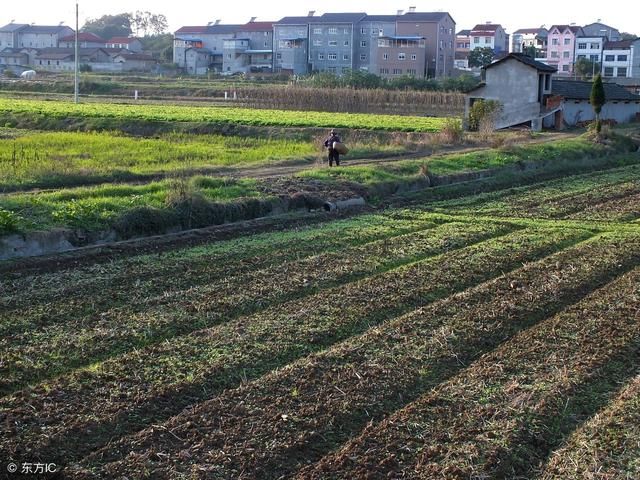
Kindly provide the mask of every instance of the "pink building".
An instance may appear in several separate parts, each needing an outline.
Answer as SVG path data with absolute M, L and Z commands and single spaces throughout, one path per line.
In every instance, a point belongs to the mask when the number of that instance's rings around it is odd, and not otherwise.
M 558 75 L 572 75 L 575 61 L 575 54 L 576 38 L 583 35 L 582 27 L 570 25 L 554 25 L 549 29 L 546 63 L 558 69 Z

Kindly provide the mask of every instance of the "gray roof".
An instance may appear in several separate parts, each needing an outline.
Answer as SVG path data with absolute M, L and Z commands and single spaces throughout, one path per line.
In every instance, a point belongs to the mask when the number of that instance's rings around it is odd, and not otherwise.
M 460 31 L 455 35 L 460 36 L 470 36 L 471 34 L 471 30 L 467 29 L 465 29 Z
M 3 26 L 5 27 L 0 28 L 0 32 L 5 33 L 10 32 L 12 33 L 25 27 L 27 27 L 30 25 L 26 24 L 20 24 L 10 23 L 10 24 Z
M 517 53 L 511 53 L 483 68 L 488 69 L 500 64 L 510 59 L 516 60 L 524 64 L 534 68 L 540 71 L 548 73 L 553 73 L 557 72 L 557 68 L 537 61 L 525 54 Z
M 236 24 L 231 25 L 223 24 L 216 25 L 211 25 L 207 27 L 206 34 L 233 34 L 240 29 L 244 25 Z
M 326 13 L 319 18 L 321 23 L 357 23 L 363 19 L 368 15 L 364 12 L 358 12 L 354 13 Z
M 402 17 L 398 17 L 398 21 L 403 21 L 401 22 L 410 21 L 436 22 L 440 21 L 447 16 L 451 16 L 446 12 L 407 12 Z
M 367 15 L 366 17 L 361 20 L 364 22 L 396 22 L 399 17 L 397 16 L 399 15 Z
M 561 96 L 567 99 L 584 100 L 589 100 L 592 88 L 592 82 L 583 81 L 555 80 L 552 84 L 552 94 Z M 613 83 L 603 83 L 605 94 L 605 100 L 610 101 L 632 100 L 640 101 L 640 96 L 633 94 L 620 85 Z
M 49 26 L 29 25 L 24 31 L 24 33 L 43 34 L 55 34 L 60 32 L 60 31 L 69 29 L 69 27 L 62 25 L 53 26 Z
M 306 25 L 310 23 L 314 23 L 318 21 L 319 17 L 311 17 L 307 16 L 301 17 L 289 16 L 291 17 L 285 17 L 278 21 L 273 24 L 276 25 Z

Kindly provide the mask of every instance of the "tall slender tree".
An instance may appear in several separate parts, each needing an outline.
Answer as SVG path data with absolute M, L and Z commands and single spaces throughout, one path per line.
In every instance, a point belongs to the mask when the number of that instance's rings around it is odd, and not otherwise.
M 601 131 L 601 122 L 600 115 L 602 107 L 605 103 L 606 99 L 602 79 L 599 73 L 595 78 L 593 84 L 590 97 L 590 102 L 594 111 L 596 118 L 596 131 L 599 135 Z

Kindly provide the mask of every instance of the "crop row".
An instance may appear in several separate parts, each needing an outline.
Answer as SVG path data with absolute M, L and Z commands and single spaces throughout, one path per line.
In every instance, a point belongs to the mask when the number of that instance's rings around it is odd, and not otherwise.
M 490 279 L 530 261 L 587 238 L 589 233 L 545 230 L 517 232 L 394 269 L 338 288 L 324 289 L 313 295 L 276 305 L 248 316 L 233 319 L 216 326 L 125 354 L 4 398 L 1 402 L 3 411 L 8 412 L 7 423 L 16 426 L 12 441 L 3 447 L 9 451 L 17 445 L 33 454 L 49 454 L 68 459 L 87 449 L 100 445 L 114 435 L 121 435 L 175 414 L 191 403 L 253 378 L 362 332 L 375 325 L 449 295 Z M 199 323 L 211 312 L 202 311 L 184 315 L 184 321 Z M 25 401 L 31 406 L 24 410 Z
M 612 401 L 606 408 L 593 417 L 570 436 L 564 446 L 552 454 L 549 461 L 535 478 L 542 480 L 573 478 L 594 479 L 600 478 L 605 479 L 614 478 L 629 479 L 640 478 L 640 376 L 636 376 Z
M 552 181 L 544 184 L 536 184 L 532 186 L 516 188 L 459 200 L 445 201 L 434 205 L 434 209 L 450 212 L 472 212 L 483 215 L 504 216 L 521 216 L 557 218 L 573 214 L 593 204 L 616 200 L 625 196 L 636 194 L 640 189 L 637 179 L 639 166 L 634 165 L 617 169 Z
M 100 470 L 103 476 L 117 475 L 133 467 L 133 471 L 147 470 L 159 478 L 173 477 L 197 471 L 207 471 L 208 478 L 282 478 L 331 451 L 371 422 L 413 400 L 421 393 L 443 382 L 481 355 L 585 295 L 594 288 L 639 263 L 640 254 L 629 255 L 639 245 L 640 237 L 630 245 L 622 245 L 619 239 L 605 237 L 583 243 L 474 288 L 427 306 L 375 328 L 326 351 L 302 360 L 234 390 L 230 390 L 179 415 L 168 422 L 148 429 L 90 457 L 85 465 L 94 465 L 115 459 L 117 463 Z M 120 461 L 125 452 L 135 453 Z M 360 478 L 362 471 L 349 478 Z
M 80 299 L 73 304 L 59 304 L 57 310 L 48 314 L 47 325 L 38 329 L 21 328 L 16 332 L 10 331 L 0 342 L 5 364 L 0 370 L 3 378 L 0 392 L 7 392 L 33 381 L 43 379 L 72 368 L 91 364 L 100 359 L 214 325 L 234 317 L 275 305 L 292 298 L 309 296 L 320 290 L 339 288 L 342 284 L 424 258 L 432 256 L 509 231 L 511 227 L 446 224 L 434 230 L 429 229 L 307 258 L 233 276 L 233 265 L 228 265 L 227 271 L 211 279 L 204 270 L 203 276 L 192 283 L 189 272 L 177 286 L 149 296 L 144 290 L 130 294 L 132 303 L 99 311 L 95 310 L 91 298 Z M 43 313 L 40 307 L 32 319 L 20 310 L 7 318 L 10 323 L 37 323 Z
M 260 234 L 155 254 L 120 258 L 109 262 L 69 268 L 60 271 L 31 274 L 21 274 L 12 278 L 8 276 L 0 282 L 0 313 L 6 314 L 17 309 L 26 317 L 39 311 L 41 320 L 33 324 L 26 324 L 27 329 L 49 322 L 50 316 L 66 303 L 70 306 L 80 300 L 90 299 L 92 310 L 100 310 L 138 301 L 151 295 L 160 295 L 165 291 L 202 283 L 209 279 L 222 278 L 264 268 L 334 250 L 346 248 L 429 228 L 436 225 L 428 214 L 419 214 L 405 220 L 394 215 L 369 214 L 345 220 L 339 220 L 315 226 L 281 232 Z M 16 331 L 18 324 L 5 321 L 0 327 L 0 333 L 4 334 L 6 328 Z
M 319 464 L 302 473 L 301 478 L 352 478 L 375 465 L 375 478 L 531 478 L 539 466 L 570 432 L 608 403 L 619 384 L 637 373 L 640 326 L 637 316 L 640 270 L 636 269 L 576 304 L 517 335 L 449 380 L 377 425 L 369 428 L 339 451 L 327 457 Z M 177 428 L 176 435 L 183 433 Z
M 260 110 L 244 108 L 179 106 L 103 104 L 98 103 L 84 104 L 77 104 L 62 102 L 46 102 L 12 99 L 0 99 L 0 113 L 27 114 L 58 118 L 74 117 L 87 118 L 115 118 L 122 121 L 185 122 L 203 122 L 223 124 L 299 127 L 315 127 L 427 132 L 439 131 L 445 119 L 424 117 L 407 117 L 395 115 L 380 115 L 314 112 L 274 110 Z

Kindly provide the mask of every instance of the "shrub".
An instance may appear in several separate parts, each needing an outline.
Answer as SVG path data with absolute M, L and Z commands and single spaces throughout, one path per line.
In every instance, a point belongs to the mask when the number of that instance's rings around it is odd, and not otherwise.
M 464 134 L 461 120 L 453 118 L 446 118 L 443 122 L 439 135 L 443 143 L 456 145 L 461 142 Z
M 487 100 L 479 99 L 474 102 L 469 111 L 469 129 L 472 131 L 479 131 L 483 133 L 489 133 L 493 131 L 497 117 L 502 108 L 500 102 L 493 100 Z
M 169 229 L 180 225 L 180 221 L 176 213 L 168 210 L 149 207 L 146 206 L 133 209 L 125 213 L 114 222 L 113 227 L 118 234 L 120 238 L 126 239 L 138 236 L 146 236 L 165 233 Z
M 12 232 L 17 230 L 18 224 L 20 220 L 19 216 L 13 212 L 0 208 L 0 234 Z

